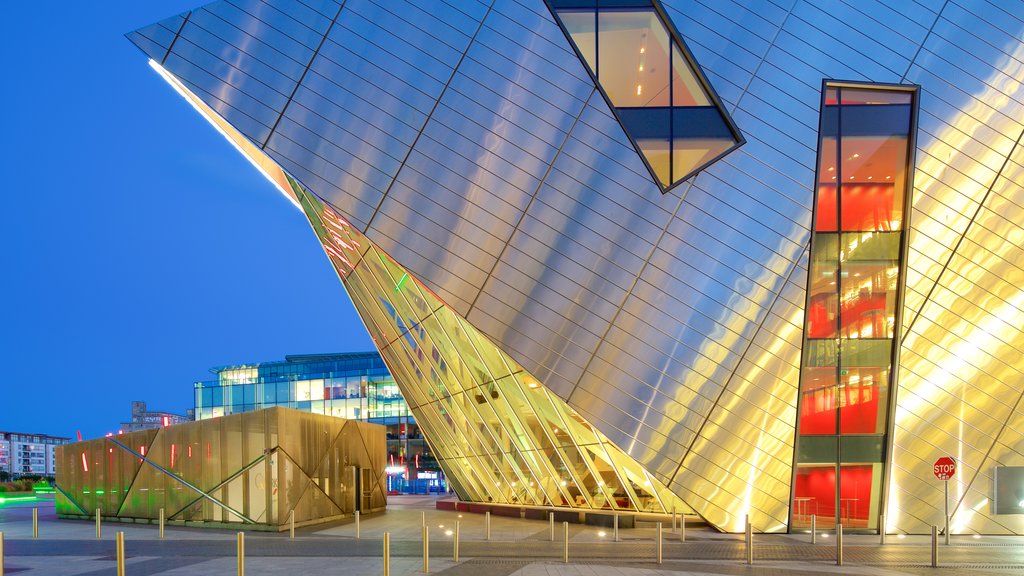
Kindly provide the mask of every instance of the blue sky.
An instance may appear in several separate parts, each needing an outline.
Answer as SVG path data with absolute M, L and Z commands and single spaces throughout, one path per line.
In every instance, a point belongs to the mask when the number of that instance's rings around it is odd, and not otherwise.
M 0 430 L 97 437 L 129 417 L 131 400 L 146 400 L 152 409 L 182 412 L 192 406 L 192 382 L 210 377 L 209 366 L 282 358 L 285 354 L 369 350 L 373 345 L 304 218 L 146 64 L 145 57 L 122 34 L 202 3 L 177 0 L 134 2 L 23 2 L 6 5 L 0 41 L 0 69 L 5 75 L 0 97 L 5 117 L 0 159 L 8 183 L 0 237 L 3 275 L 0 284 L 0 350 L 4 374 L 0 380 Z

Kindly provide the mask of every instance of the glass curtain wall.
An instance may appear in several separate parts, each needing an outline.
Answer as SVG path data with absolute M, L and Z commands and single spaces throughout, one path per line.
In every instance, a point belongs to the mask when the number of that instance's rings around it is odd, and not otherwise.
M 876 529 L 881 500 L 883 467 L 887 441 L 889 403 L 893 388 L 904 235 L 908 224 L 910 180 L 909 163 L 916 91 L 908 87 L 881 87 L 826 84 L 821 117 L 819 160 L 811 246 L 801 378 L 791 525 L 795 528 L 807 527 L 813 513 L 824 523 L 833 519 L 849 528 Z
M 641 0 L 552 0 L 554 11 L 619 116 L 627 133 L 633 138 L 658 181 L 665 189 L 688 177 L 739 143 L 739 137 L 715 103 L 710 91 L 691 64 L 692 60 L 680 42 L 675 39 L 653 2 Z
M 285 361 L 267 362 L 210 369 L 218 379 L 195 383 L 195 403 L 197 419 L 202 420 L 278 406 L 314 413 L 384 425 L 387 429 L 388 490 L 392 493 L 444 492 L 444 477 L 433 454 L 424 439 L 394 380 L 377 352 L 359 353 L 287 356 Z

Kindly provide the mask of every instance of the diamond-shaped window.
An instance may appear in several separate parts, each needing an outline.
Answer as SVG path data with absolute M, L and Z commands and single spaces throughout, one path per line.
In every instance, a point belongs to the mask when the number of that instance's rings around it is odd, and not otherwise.
M 660 6 L 650 0 L 549 0 L 553 12 L 589 69 L 618 118 L 657 181 L 665 190 L 694 174 L 741 144 L 744 140 Z

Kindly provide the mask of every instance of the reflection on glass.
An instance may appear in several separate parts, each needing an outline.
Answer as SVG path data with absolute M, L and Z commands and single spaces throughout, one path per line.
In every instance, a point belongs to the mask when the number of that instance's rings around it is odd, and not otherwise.
M 806 526 L 810 514 L 826 515 L 855 528 L 875 529 L 881 490 L 881 480 L 896 333 L 901 250 L 906 217 L 905 207 L 913 95 L 910 91 L 827 86 L 823 100 L 815 210 L 808 278 L 804 352 L 801 371 L 796 483 L 793 489 L 793 525 Z
M 806 337 L 813 339 L 824 339 L 836 337 L 839 314 L 839 297 L 837 285 L 839 270 L 839 253 L 838 236 L 834 234 L 818 234 L 814 240 L 816 244 L 811 257 L 806 318 Z

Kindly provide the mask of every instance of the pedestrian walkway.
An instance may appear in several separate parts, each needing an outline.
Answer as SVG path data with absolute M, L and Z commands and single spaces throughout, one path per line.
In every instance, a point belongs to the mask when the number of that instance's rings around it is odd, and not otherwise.
M 747 565 L 743 535 L 721 534 L 691 523 L 683 543 L 678 532 L 663 526 L 663 564 L 656 564 L 656 526 L 640 523 L 634 529 L 622 530 L 616 543 L 612 529 L 578 524 L 569 524 L 569 563 L 562 563 L 564 525 L 556 524 L 552 542 L 550 522 L 491 516 L 491 541 L 486 540 L 485 516 L 436 510 L 434 497 L 390 497 L 388 512 L 362 517 L 357 540 L 354 521 L 298 529 L 294 540 L 286 533 L 251 532 L 246 535 L 246 574 L 367 575 L 383 574 L 382 537 L 386 531 L 391 538 L 391 575 L 423 574 L 422 537 L 424 521 L 430 533 L 430 573 L 454 576 L 543 576 L 561 574 L 585 576 L 746 575 L 878 574 L 884 576 L 911 574 L 1024 574 L 1024 537 L 954 537 L 951 546 L 939 546 L 940 569 L 931 568 L 930 537 L 890 537 L 890 543 L 880 547 L 877 536 L 845 535 L 844 566 L 836 566 L 835 538 L 822 537 L 812 546 L 807 535 L 755 535 L 754 565 Z M 114 574 L 114 535 L 118 530 L 126 533 L 126 573 L 133 576 L 180 576 L 236 573 L 236 531 L 168 526 L 161 541 L 156 526 L 110 522 L 103 524 L 101 539 L 95 539 L 93 522 L 57 520 L 52 503 L 0 506 L 0 529 L 5 535 L 5 575 L 96 576 Z M 31 507 L 39 506 L 39 539 L 32 539 Z M 452 561 L 456 523 L 460 538 L 460 562 Z

